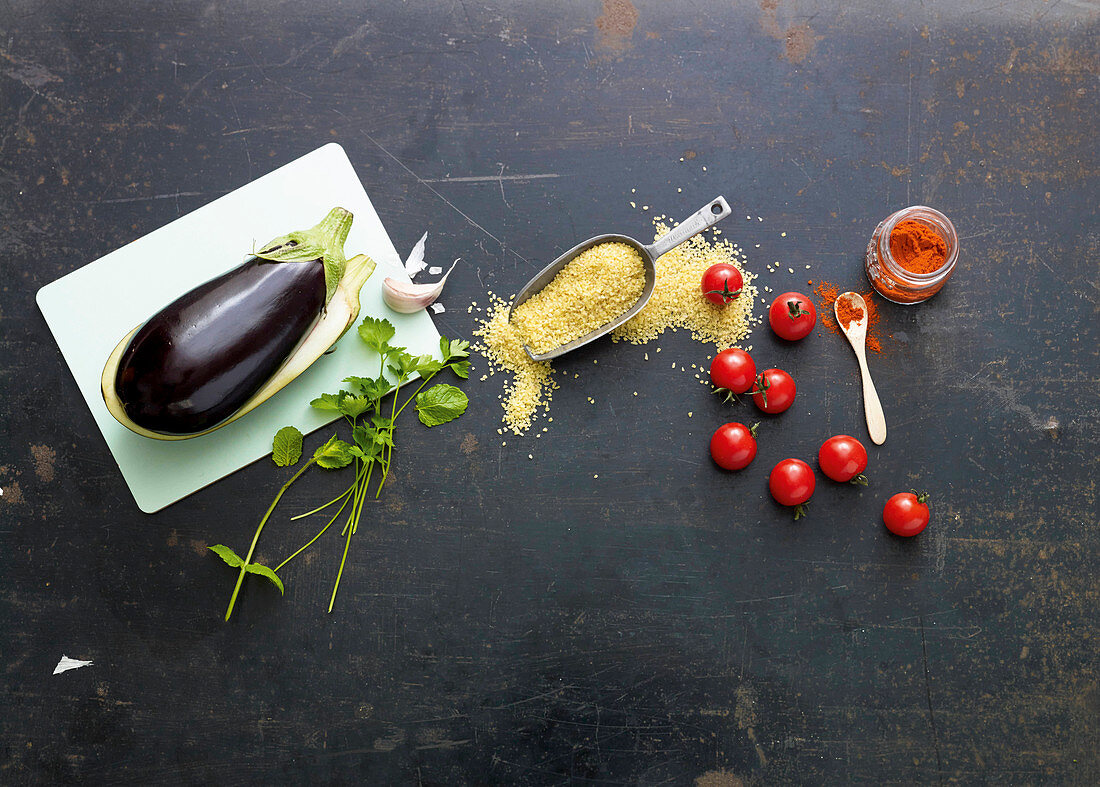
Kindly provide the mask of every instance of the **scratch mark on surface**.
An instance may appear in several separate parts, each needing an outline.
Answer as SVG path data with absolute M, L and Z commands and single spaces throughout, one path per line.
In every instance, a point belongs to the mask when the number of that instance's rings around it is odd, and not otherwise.
M 495 241 L 503 248 L 526 264 L 530 264 L 529 260 L 506 246 L 504 242 L 479 224 L 455 205 L 423 179 L 369 134 L 365 132 L 359 132 L 387 156 L 439 199 L 464 218 L 473 226 Z
M 493 183 L 503 181 L 522 181 L 558 178 L 562 175 L 555 173 L 540 173 L 534 174 L 503 175 L 493 176 L 469 176 L 420 179 L 422 183 L 482 183 L 486 182 Z
M 133 197 L 102 200 L 93 200 L 90 204 L 117 204 L 156 200 L 167 199 L 177 199 L 180 197 L 203 196 L 203 192 L 178 192 L 163 194 L 141 197 Z
M 942 762 L 940 748 L 934 714 L 930 685 L 930 676 L 928 664 L 926 640 L 923 616 L 918 617 L 920 626 L 921 636 L 922 656 L 924 672 L 926 698 L 933 738 L 937 767 L 937 779 L 942 785 Z
M 511 210 L 512 206 L 507 202 L 503 186 L 503 174 L 505 168 L 503 162 L 500 165 L 500 171 L 498 174 L 498 182 L 502 199 L 505 205 Z

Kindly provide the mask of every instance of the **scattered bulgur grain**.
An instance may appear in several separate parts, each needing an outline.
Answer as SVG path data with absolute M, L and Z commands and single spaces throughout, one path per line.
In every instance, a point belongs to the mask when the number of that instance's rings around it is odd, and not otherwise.
M 657 262 L 654 292 L 646 306 L 636 315 L 613 332 L 613 339 L 642 344 L 654 340 L 667 329 L 686 328 L 697 341 L 708 342 L 722 348 L 738 345 L 750 331 L 749 319 L 757 289 L 753 284 L 754 274 L 742 269 L 732 243 L 727 240 L 711 242 L 701 233 L 663 255 Z M 730 263 L 741 269 L 744 280 L 742 295 L 732 302 L 721 308 L 699 296 L 699 283 L 705 270 L 716 263 Z M 670 231 L 666 224 L 657 224 L 657 238 Z
M 504 422 L 509 430 L 516 434 L 522 434 L 530 427 L 539 406 L 548 408 L 553 389 L 558 387 L 551 377 L 552 369 L 549 363 L 532 361 L 524 350 L 522 337 L 508 319 L 508 304 L 497 298 L 491 305 L 488 317 L 473 334 L 481 340 L 474 346 L 489 362 L 493 369 L 510 372 L 513 376 L 511 382 L 506 384 L 503 396 Z

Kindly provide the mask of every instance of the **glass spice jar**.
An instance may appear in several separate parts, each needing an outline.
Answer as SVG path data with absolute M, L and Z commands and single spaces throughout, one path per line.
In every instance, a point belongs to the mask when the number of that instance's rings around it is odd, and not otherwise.
M 865 261 L 867 275 L 875 290 L 885 298 L 893 302 L 906 305 L 918 303 L 928 299 L 940 290 L 952 274 L 958 260 L 958 237 L 952 222 L 943 214 L 932 208 L 918 205 L 901 209 L 890 215 L 876 227 L 868 244 Z M 936 233 L 945 242 L 946 254 L 943 264 L 936 270 L 926 273 L 916 273 L 906 269 L 893 256 L 890 249 L 890 239 L 895 227 L 901 222 L 908 220 L 915 221 Z

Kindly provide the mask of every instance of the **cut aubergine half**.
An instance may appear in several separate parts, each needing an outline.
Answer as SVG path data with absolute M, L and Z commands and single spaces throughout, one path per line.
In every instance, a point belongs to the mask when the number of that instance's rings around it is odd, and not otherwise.
M 360 309 L 359 292 L 376 265 L 366 254 L 345 259 L 343 248 L 354 216 L 342 208 L 334 208 L 316 227 L 275 238 L 239 266 L 185 293 L 127 334 L 112 351 L 102 372 L 101 387 L 107 409 L 121 424 L 137 434 L 161 440 L 183 440 L 206 434 L 244 416 L 299 376 L 338 341 L 357 318 Z

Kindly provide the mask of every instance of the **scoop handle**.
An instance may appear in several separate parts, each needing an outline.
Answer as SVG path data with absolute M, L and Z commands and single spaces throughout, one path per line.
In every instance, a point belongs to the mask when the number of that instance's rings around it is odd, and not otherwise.
M 859 364 L 862 382 L 865 416 L 869 434 L 873 443 L 881 446 L 886 440 L 886 423 L 883 409 L 868 368 L 865 349 L 861 345 L 855 348 L 855 353 Z
M 719 196 L 681 222 L 669 232 L 657 240 L 646 248 L 654 260 L 699 233 L 715 224 L 719 221 L 731 215 L 732 211 L 724 197 Z

